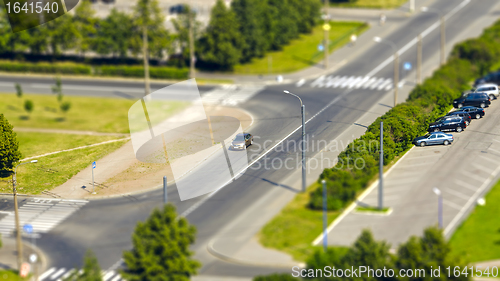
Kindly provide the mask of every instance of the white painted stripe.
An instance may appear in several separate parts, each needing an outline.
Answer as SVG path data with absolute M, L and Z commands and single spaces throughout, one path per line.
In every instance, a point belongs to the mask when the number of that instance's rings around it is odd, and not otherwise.
M 343 88 L 347 87 L 348 84 L 352 83 L 352 81 L 356 78 L 352 76 L 350 77 L 341 84 L 340 87 Z
M 106 273 L 105 273 L 103 277 L 102 276 L 103 281 L 106 281 L 114 275 L 115 273 L 114 271 L 110 271 Z
M 325 76 L 323 75 L 321 76 L 311 83 L 311 87 L 324 87 L 324 84 Z
M 455 190 L 448 188 L 443 189 L 450 194 L 451 194 L 462 199 L 467 200 L 471 197 L 469 196 L 468 196 L 462 193 Z
M 47 277 L 53 273 L 56 269 L 57 268 L 53 267 L 51 268 L 40 275 L 38 279 L 40 280 L 38 281 L 42 281 Z
M 62 275 L 65 271 L 66 273 L 66 269 L 64 268 L 60 268 L 62 269 L 58 269 L 60 270 L 58 271 L 51 276 L 50 279 L 54 280 L 55 279 Z
M 500 163 L 483 155 L 480 155 L 479 157 L 485 160 L 495 164 L 497 165 L 500 164 Z
M 337 80 L 339 80 L 340 76 L 336 76 L 332 78 L 330 75 L 327 79 L 328 80 L 326 84 L 325 85 L 326 88 L 332 87 Z
M 459 180 L 454 180 L 454 183 L 463 187 L 470 190 L 475 192 L 478 189 L 475 186 Z
M 367 82 L 370 78 L 369 76 L 365 76 L 362 80 L 357 83 L 354 88 L 357 89 L 361 87 L 362 85 L 363 87 L 363 84 Z
M 76 269 L 71 269 L 65 273 L 62 277 L 57 280 L 58 281 L 62 281 L 64 279 L 68 278 L 75 270 Z
M 118 274 L 110 281 L 117 281 L 121 279 L 121 275 L 119 274 Z
M 391 83 L 386 86 L 384 90 L 388 91 L 392 89 L 393 88 L 393 84 L 391 80 Z
M 383 89 L 385 87 L 392 82 L 392 79 L 386 79 L 385 81 L 378 86 L 377 90 L 379 90 L 379 91 Z
M 443 203 L 446 205 L 448 205 L 448 206 L 458 210 L 461 210 L 462 206 L 459 205 L 445 199 L 443 199 Z
M 339 86 L 349 77 L 346 76 L 344 76 L 334 82 L 333 85 L 334 89 L 335 88 Z
M 380 78 L 369 88 L 373 90 L 374 89 L 379 85 L 384 82 L 384 78 Z
M 363 87 L 361 88 L 365 89 L 372 85 L 373 83 L 377 81 L 377 78 L 374 77 L 370 79 L 363 85 Z
M 299 80 L 296 84 L 296 87 L 301 87 L 305 84 L 306 80 L 304 79 Z
M 350 89 L 352 88 L 360 82 L 360 81 L 364 78 L 360 76 L 355 78 L 354 78 L 352 82 L 348 84 L 348 88 Z
M 486 167 L 476 163 L 472 163 L 473 166 L 479 169 L 488 173 L 490 173 L 495 169 L 492 169 L 488 167 Z

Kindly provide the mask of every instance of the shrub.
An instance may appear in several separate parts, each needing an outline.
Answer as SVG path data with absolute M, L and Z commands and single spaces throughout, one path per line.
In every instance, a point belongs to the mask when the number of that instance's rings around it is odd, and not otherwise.
M 7 61 L 0 61 L 0 71 L 11 72 L 41 73 L 50 74 L 67 74 L 90 75 L 91 73 L 91 67 L 86 65 L 70 63 L 30 63 Z
M 105 76 L 135 77 L 144 77 L 144 68 L 141 66 L 102 66 L 96 70 L 96 73 Z M 167 67 L 150 67 L 150 77 L 158 79 L 185 79 L 189 77 L 189 69 L 182 69 Z

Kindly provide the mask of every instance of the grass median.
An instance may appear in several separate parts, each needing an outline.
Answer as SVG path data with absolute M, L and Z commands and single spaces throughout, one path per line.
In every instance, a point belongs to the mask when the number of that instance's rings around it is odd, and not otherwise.
M 470 215 L 458 228 L 453 235 L 450 241 L 453 253 L 464 258 L 470 262 L 476 262 L 500 259 L 500 216 L 497 215 L 500 214 L 500 180 L 492 188 L 485 198 L 486 204 L 482 206 L 477 205 Z
M 313 66 L 323 59 L 323 53 L 318 51 L 318 47 L 324 39 L 324 32 L 321 26 L 316 26 L 313 30 L 311 34 L 300 35 L 300 37 L 292 41 L 280 51 L 269 52 L 265 57 L 253 59 L 250 63 L 235 65 L 234 74 L 273 74 L 294 72 L 301 69 Z M 329 34 L 329 39 L 331 43 L 329 47 L 330 52 L 348 43 L 352 34 L 360 34 L 367 29 L 368 25 L 358 22 L 332 22 Z
M 343 1 L 330 1 L 332 7 L 354 8 L 358 8 L 381 9 L 391 9 L 396 8 L 408 1 L 406 0 L 353 0 L 349 1 L 349 0 Z

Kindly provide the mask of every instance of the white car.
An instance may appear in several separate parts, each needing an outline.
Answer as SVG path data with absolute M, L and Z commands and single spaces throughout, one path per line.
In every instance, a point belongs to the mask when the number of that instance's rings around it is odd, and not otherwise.
M 486 93 L 492 100 L 498 98 L 499 94 L 500 95 L 498 86 L 496 84 L 492 84 L 490 83 L 488 84 L 484 84 L 478 85 L 476 90 L 475 91 L 475 92 L 479 92 Z

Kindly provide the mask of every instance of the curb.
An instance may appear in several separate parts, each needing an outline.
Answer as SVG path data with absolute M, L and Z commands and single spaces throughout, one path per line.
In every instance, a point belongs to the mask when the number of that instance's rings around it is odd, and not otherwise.
M 259 267 L 274 268 L 288 269 L 289 270 L 295 266 L 304 267 L 307 265 L 305 263 L 289 264 L 282 264 L 254 262 L 252 261 L 235 258 L 229 256 L 219 252 L 215 250 L 214 246 L 215 240 L 211 240 L 208 244 L 207 247 L 207 251 L 214 256 L 224 261 L 236 264 L 242 265 Z

